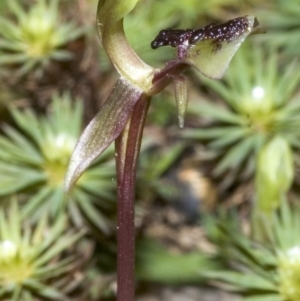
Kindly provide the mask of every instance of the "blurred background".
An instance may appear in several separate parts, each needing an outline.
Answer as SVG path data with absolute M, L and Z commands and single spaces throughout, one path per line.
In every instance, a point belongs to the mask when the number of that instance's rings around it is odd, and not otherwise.
M 243 15 L 255 15 L 265 33 L 248 37 L 236 54 L 222 80 L 211 80 L 192 70 L 185 73 L 189 83 L 189 102 L 184 129 L 179 129 L 173 86 L 153 98 L 145 127 L 137 177 L 136 214 L 136 301 L 223 301 L 230 300 L 259 301 L 300 301 L 300 214 L 299 210 L 300 176 L 300 5 L 299 0 L 219 0 L 203 1 L 141 0 L 125 21 L 126 36 L 137 53 L 147 64 L 159 68 L 175 57 L 176 49 L 167 46 L 152 50 L 150 44 L 160 30 L 167 28 L 196 29 L 213 22 L 220 23 Z M 116 294 L 116 182 L 113 147 L 109 148 L 84 174 L 68 195 L 63 193 L 63 181 L 69 159 L 80 133 L 101 107 L 110 93 L 118 77 L 99 41 L 95 25 L 97 0 L 5 0 L 0 2 L 0 289 L 0 300 L 9 301 L 58 300 L 113 301 Z

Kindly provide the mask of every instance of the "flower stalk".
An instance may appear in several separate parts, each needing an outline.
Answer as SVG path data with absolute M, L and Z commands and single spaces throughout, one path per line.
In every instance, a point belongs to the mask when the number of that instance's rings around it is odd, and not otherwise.
M 117 179 L 118 187 L 118 216 L 117 235 L 118 245 L 117 249 L 118 257 L 117 263 L 118 269 L 118 280 L 117 301 L 123 300 L 126 301 L 134 300 L 134 291 L 135 251 L 135 233 L 134 210 L 136 175 L 136 168 L 142 137 L 144 123 L 151 99 L 146 97 L 142 97 L 135 106 L 131 116 L 122 132 L 115 142 L 116 150 Z

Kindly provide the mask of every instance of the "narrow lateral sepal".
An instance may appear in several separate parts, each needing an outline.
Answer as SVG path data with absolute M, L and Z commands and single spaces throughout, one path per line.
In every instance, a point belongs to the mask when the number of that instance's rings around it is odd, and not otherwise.
M 178 116 L 179 127 L 182 128 L 184 127 L 184 119 L 187 106 L 188 102 L 188 93 L 187 80 L 184 76 L 180 75 L 178 76 L 174 76 L 175 92 L 175 96 L 177 108 Z

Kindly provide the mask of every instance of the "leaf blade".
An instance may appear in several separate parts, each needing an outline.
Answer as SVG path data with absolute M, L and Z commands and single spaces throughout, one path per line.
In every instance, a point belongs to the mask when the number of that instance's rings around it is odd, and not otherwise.
M 142 90 L 138 87 L 130 83 L 123 78 L 120 78 L 114 88 L 109 98 L 99 112 L 86 128 L 78 141 L 72 154 L 65 179 L 65 191 L 69 191 L 82 174 L 93 162 L 118 136 L 124 127 L 136 103 L 140 98 L 142 94 Z

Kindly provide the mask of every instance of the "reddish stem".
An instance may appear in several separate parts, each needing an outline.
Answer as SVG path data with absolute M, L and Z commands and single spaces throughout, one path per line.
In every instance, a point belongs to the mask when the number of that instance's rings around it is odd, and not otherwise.
M 140 100 L 136 103 L 131 116 L 122 132 L 115 142 L 116 150 L 117 179 L 118 185 L 118 215 L 117 238 L 118 244 L 117 251 L 118 255 L 117 266 L 117 301 L 133 301 L 135 293 L 135 279 L 134 275 L 135 265 L 135 234 L 134 211 L 135 190 L 136 176 L 136 168 L 145 120 L 149 106 L 150 98 L 142 96 Z

